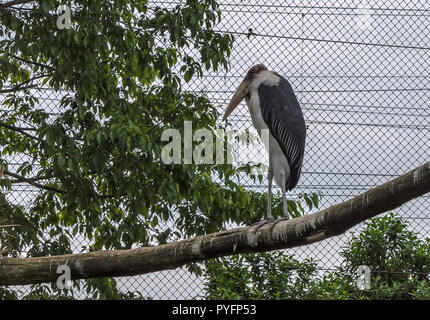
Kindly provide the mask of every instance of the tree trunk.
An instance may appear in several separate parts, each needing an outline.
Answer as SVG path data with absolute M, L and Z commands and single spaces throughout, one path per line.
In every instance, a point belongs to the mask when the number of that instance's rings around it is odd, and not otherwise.
M 278 222 L 271 232 L 270 225 L 263 226 L 256 232 L 254 226 L 247 226 L 206 235 L 154 247 L 145 247 L 127 250 L 99 251 L 77 254 L 19 259 L 15 258 L 0 258 L 0 285 L 20 285 L 55 281 L 59 275 L 56 271 L 58 266 L 67 265 L 71 272 L 71 279 L 81 279 L 99 277 L 129 276 L 176 268 L 192 262 L 202 261 L 206 259 L 242 253 L 258 252 L 289 248 L 313 243 L 343 233 L 348 229 L 365 220 L 387 211 L 394 209 L 409 201 L 430 191 L 430 161 L 412 171 L 343 203 L 332 206 L 316 213 L 285 221 Z

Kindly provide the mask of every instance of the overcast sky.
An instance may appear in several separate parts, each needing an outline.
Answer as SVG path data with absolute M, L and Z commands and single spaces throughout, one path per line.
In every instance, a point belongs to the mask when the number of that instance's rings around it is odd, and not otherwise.
M 303 173 L 296 189 L 287 195 L 292 198 L 299 192 L 322 192 L 324 197 L 320 205 L 324 208 L 370 189 L 414 168 L 430 159 L 430 76 L 430 5 L 428 1 L 325 1 L 317 8 L 311 6 L 316 2 L 306 1 L 237 1 L 222 2 L 223 19 L 216 29 L 233 33 L 236 39 L 231 57 L 231 70 L 227 73 L 206 72 L 203 79 L 196 80 L 186 86 L 188 90 L 204 90 L 209 99 L 223 111 L 232 95 L 249 68 L 258 63 L 264 63 L 268 68 L 281 74 L 290 82 L 302 107 L 308 128 Z M 186 298 L 201 294 L 201 280 L 177 270 L 136 277 L 123 283 L 128 288 L 138 284 L 144 294 L 157 298 Z M 303 259 L 312 257 L 321 261 L 320 267 L 331 267 L 339 263 L 339 250 L 347 234 L 309 246 L 287 251 Z M 414 228 L 424 236 L 428 236 L 430 227 L 430 196 L 424 196 L 405 205 L 396 211 L 409 219 Z M 231 114 L 232 129 L 253 129 L 244 103 Z M 240 161 L 267 162 L 266 153 L 261 145 L 253 148 L 249 154 L 241 153 Z M 258 185 L 243 178 L 242 184 L 266 191 L 266 181 Z M 149 1 L 149 6 L 174 6 L 177 2 Z M 255 35 L 247 37 L 250 28 Z
M 368 190 L 416 167 L 430 159 L 429 55 L 430 41 L 430 4 L 424 1 L 373 1 L 368 3 L 361 1 L 326 1 L 318 8 L 310 7 L 316 2 L 300 1 L 229 1 L 222 4 L 223 19 L 216 29 L 233 33 L 236 39 L 231 58 L 231 70 L 227 73 L 207 73 L 206 78 L 191 84 L 190 89 L 207 91 L 210 99 L 220 105 L 220 113 L 224 110 L 233 93 L 249 68 L 258 63 L 264 63 L 268 68 L 281 74 L 290 82 L 301 104 L 308 127 L 306 149 L 301 179 L 296 189 L 289 196 L 302 192 L 322 192 L 324 197 L 321 203 L 323 208 Z M 312 257 L 321 261 L 320 267 L 331 268 L 340 262 L 339 252 L 345 239 L 349 238 L 349 232 L 343 236 L 330 239 L 308 246 L 287 251 L 303 259 Z M 395 211 L 405 217 L 422 236 L 429 236 L 429 195 L 410 202 Z M 244 102 L 231 114 L 233 129 L 253 128 Z M 268 162 L 267 154 L 261 145 L 249 153 L 249 160 Z M 265 192 L 266 183 L 261 184 L 253 186 Z M 248 38 L 246 34 L 250 28 L 256 35 Z M 246 161 L 247 154 L 241 153 L 240 161 Z M 251 181 L 243 179 L 242 184 L 251 185 Z

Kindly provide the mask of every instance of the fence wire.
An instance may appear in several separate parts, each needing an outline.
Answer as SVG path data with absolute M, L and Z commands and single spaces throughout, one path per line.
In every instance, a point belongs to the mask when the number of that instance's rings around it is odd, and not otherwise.
M 298 185 L 287 197 L 296 198 L 299 193 L 322 192 L 321 209 L 339 203 L 392 179 L 430 160 L 430 76 L 430 5 L 425 1 L 406 1 L 382 0 L 369 4 L 365 2 L 321 1 L 314 7 L 310 1 L 237 1 L 220 2 L 222 19 L 215 29 L 219 32 L 233 34 L 235 41 L 230 60 L 231 69 L 227 72 L 209 73 L 184 85 L 185 90 L 203 92 L 222 112 L 244 75 L 253 65 L 261 63 L 284 76 L 291 84 L 301 105 L 308 128 L 306 149 L 301 178 Z M 203 297 L 203 279 L 181 268 L 140 276 L 116 278 L 121 291 L 140 291 L 144 297 L 156 299 L 190 299 Z M 353 232 L 361 230 L 359 226 L 342 235 L 307 246 L 286 250 L 300 260 L 313 257 L 321 270 L 332 270 L 341 263 L 340 251 Z M 430 203 L 430 196 L 423 196 L 408 203 L 394 211 L 409 222 L 412 230 L 427 238 L 430 228 L 428 210 Z M 247 107 L 242 103 L 232 115 L 231 128 L 239 130 L 253 130 Z M 9 194 L 9 201 L 23 205 L 31 201 L 34 189 L 17 183 Z M 62 96 L 49 91 L 39 93 L 41 106 L 54 113 Z M 243 156 L 241 161 L 267 162 L 267 155 L 260 147 Z M 261 191 L 266 191 L 265 179 L 262 184 L 245 177 L 239 182 L 244 186 Z M 177 6 L 181 1 L 148 1 L 149 8 Z M 73 246 L 78 249 L 87 242 L 77 237 Z M 18 167 L 27 158 L 23 157 L 10 165 Z

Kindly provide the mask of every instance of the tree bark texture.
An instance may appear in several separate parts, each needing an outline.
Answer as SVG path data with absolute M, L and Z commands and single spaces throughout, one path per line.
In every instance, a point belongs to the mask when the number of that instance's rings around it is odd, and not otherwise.
M 202 261 L 207 259 L 241 253 L 261 252 L 294 247 L 305 245 L 326 239 L 343 233 L 350 228 L 365 220 L 398 207 L 405 203 L 430 191 L 430 161 L 406 174 L 342 203 L 330 207 L 315 213 L 277 223 L 271 231 L 270 225 L 265 225 L 255 232 L 255 226 L 247 226 L 200 236 L 154 247 L 147 247 L 125 250 L 97 251 L 85 253 L 54 256 L 25 258 L 14 258 L 0 257 L 0 285 L 21 285 L 46 282 L 55 282 L 58 276 L 57 267 L 61 265 L 66 265 L 70 268 L 72 280 L 99 277 L 130 276 L 177 268 L 189 263 Z

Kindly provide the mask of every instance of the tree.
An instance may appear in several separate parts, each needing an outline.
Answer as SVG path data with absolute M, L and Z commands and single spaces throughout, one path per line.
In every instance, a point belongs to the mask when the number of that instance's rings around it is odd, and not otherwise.
M 260 220 L 264 211 L 265 195 L 244 189 L 234 182 L 238 171 L 226 164 L 214 165 L 166 165 L 160 160 L 162 151 L 161 135 L 165 128 L 177 128 L 183 133 L 184 120 L 192 121 L 193 129 L 206 128 L 215 133 L 218 114 L 214 106 L 201 94 L 183 91 L 182 84 L 207 72 L 228 68 L 228 57 L 234 40 L 231 35 L 216 33 L 213 28 L 221 17 L 217 2 L 212 0 L 191 0 L 170 9 L 149 6 L 146 1 L 69 1 L 70 27 L 64 13 L 57 10 L 62 2 L 51 0 L 11 1 L 0 5 L 0 91 L 2 95 L 0 125 L 0 164 L 6 168 L 0 186 L 10 191 L 15 183 L 23 183 L 39 190 L 27 209 L 11 203 L 0 193 L 0 219 L 19 226 L 8 228 L 7 247 L 8 256 L 47 256 L 72 252 L 72 239 L 78 235 L 84 236 L 90 244 L 85 250 L 114 249 L 153 245 L 219 230 L 228 222 L 251 222 Z M 115 291 L 114 280 L 86 281 L 90 293 L 99 293 L 101 297 Z M 51 108 L 41 106 L 40 92 L 50 92 L 61 98 L 59 104 Z M 42 296 L 51 290 L 56 290 L 55 286 L 35 286 L 33 291 Z M 24 162 L 18 167 L 12 167 L 10 163 L 22 158 Z M 176 227 L 166 227 L 167 220 Z
M 364 229 L 358 235 L 354 235 L 346 244 L 341 254 L 344 260 L 337 270 L 321 273 L 315 260 L 307 259 L 300 261 L 285 252 L 279 251 L 273 253 L 247 254 L 207 261 L 205 275 L 207 280 L 205 286 L 206 297 L 210 299 L 430 299 L 430 238 L 419 239 L 416 233 L 407 230 L 408 224 L 398 216 L 391 213 L 385 216 L 374 218 L 367 222 Z M 357 268 L 361 265 L 366 265 L 370 267 L 371 273 L 371 288 L 366 290 L 360 290 L 356 283 L 358 275 Z
M 177 268 L 192 263 L 204 261 L 208 259 L 243 253 L 251 253 L 269 251 L 300 246 L 323 240 L 342 233 L 361 222 L 398 207 L 410 200 L 430 191 L 430 162 L 419 167 L 397 178 L 344 202 L 314 213 L 288 220 L 281 220 L 274 223 L 267 224 L 260 228 L 251 225 L 212 233 L 152 247 L 142 247 L 125 250 L 104 250 L 91 252 L 39 257 L 21 258 L 0 258 L 0 285 L 15 285 L 62 281 L 67 277 L 71 280 L 97 278 L 109 276 L 127 276 Z M 58 268 L 70 271 L 69 275 L 57 276 Z
M 4 194 L 0 194 L 0 222 L 8 227 L 1 232 L 3 262 L 19 257 L 56 257 L 79 250 L 86 251 L 154 246 L 197 235 L 212 234 L 231 222 L 248 224 L 262 219 L 267 201 L 266 194 L 247 190 L 236 183 L 236 179 L 250 174 L 251 166 L 236 169 L 227 164 L 167 164 L 162 161 L 163 153 L 162 134 L 169 128 L 178 129 L 183 139 L 185 121 L 191 121 L 194 129 L 206 128 L 215 136 L 217 111 L 204 95 L 183 90 L 182 84 L 207 72 L 215 72 L 220 68 L 228 69 L 228 57 L 234 40 L 232 36 L 215 32 L 214 27 L 221 17 L 217 2 L 209 0 L 190 0 L 172 8 L 149 7 L 145 1 L 69 1 L 71 20 L 61 10 L 59 0 L 20 0 L 1 3 L 0 8 L 0 89 L 1 96 L 0 141 L 0 165 L 6 169 L 0 183 L 2 190 L 13 190 L 12 186 L 18 183 L 33 187 L 38 192 L 26 207 L 11 202 Z M 411 180 L 411 174 L 405 176 L 408 184 L 399 183 L 400 196 L 389 203 L 376 200 L 377 210 L 398 205 L 428 191 L 429 167 L 424 165 Z M 139 296 L 119 293 L 113 278 L 85 280 L 84 288 L 89 296 L 96 298 L 118 298 Z M 319 223 L 319 229 L 302 239 L 296 237 L 297 245 L 302 241 L 314 241 L 344 231 L 344 226 L 333 225 L 332 215 L 327 211 L 321 215 L 335 227 L 328 231 Z M 59 294 L 55 285 L 35 285 L 27 298 L 50 298 Z M 301 202 L 289 201 L 292 216 L 303 215 L 305 206 Z M 60 102 L 48 108 L 43 106 L 45 92 L 54 93 Z M 301 200 L 311 208 L 318 205 L 318 195 L 303 195 Z M 377 199 L 393 197 L 394 193 L 386 188 L 369 194 Z M 82 248 L 73 248 L 73 238 L 83 236 L 89 244 Z M 360 213 L 348 221 L 350 226 L 370 217 Z M 2 296 L 11 298 L 19 296 L 15 290 L 2 289 Z M 274 198 L 274 216 L 280 215 L 280 200 Z M 73 293 L 66 290 L 60 295 L 73 298 Z M 23 160 L 19 167 L 12 164 L 18 160 Z M 356 209 L 360 206 L 357 201 L 350 205 Z M 180 163 L 186 163 L 182 153 Z M 410 184 L 412 191 L 404 190 Z

